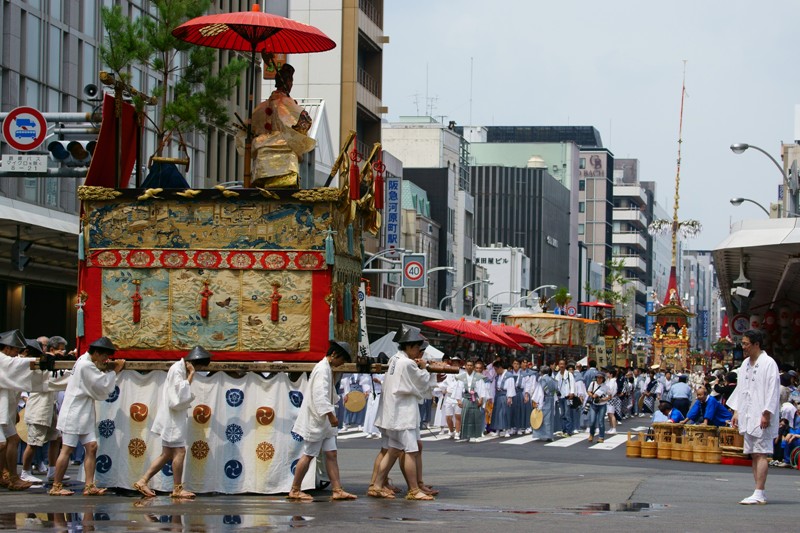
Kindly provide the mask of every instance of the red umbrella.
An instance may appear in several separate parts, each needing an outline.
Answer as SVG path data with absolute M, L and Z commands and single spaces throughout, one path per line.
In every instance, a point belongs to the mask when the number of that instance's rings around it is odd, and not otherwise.
M 453 319 L 424 321 L 422 324 L 433 329 L 479 342 L 483 342 L 501 345 L 504 345 L 504 341 L 497 336 L 462 317 L 457 320 Z
M 596 301 L 584 302 L 580 303 L 581 306 L 601 308 L 613 308 L 614 306 L 613 304 L 609 304 L 601 301 L 595 300 Z
M 519 343 L 523 343 L 542 348 L 544 348 L 544 345 L 540 343 L 530 334 L 517 326 L 511 326 L 507 324 L 500 324 L 498 325 L 507 336 Z
M 501 328 L 497 325 L 489 322 L 484 322 L 478 321 L 474 323 L 478 326 L 495 335 L 501 340 L 503 345 L 517 350 L 524 351 L 524 347 L 503 332 Z
M 189 43 L 213 48 L 251 52 L 251 65 L 255 67 L 255 52 L 276 53 L 302 53 L 321 52 L 333 49 L 337 44 L 317 28 L 273 14 L 261 12 L 259 4 L 253 3 L 252 11 L 214 14 L 194 18 L 175 28 L 172 33 L 175 37 Z M 248 104 L 247 133 L 245 153 L 245 186 L 249 187 L 250 176 L 252 133 L 250 122 L 253 110 L 253 98 L 255 93 L 256 77 L 255 72 L 248 72 L 250 96 Z

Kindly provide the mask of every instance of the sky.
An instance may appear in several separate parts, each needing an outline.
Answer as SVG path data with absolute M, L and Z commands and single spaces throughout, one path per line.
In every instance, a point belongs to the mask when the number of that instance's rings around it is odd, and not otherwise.
M 800 39 L 800 3 L 796 0 L 673 0 L 662 2 L 635 0 L 582 1 L 574 0 L 505 0 L 500 3 L 472 0 L 384 0 L 384 32 L 391 40 L 384 48 L 383 104 L 389 108 L 388 121 L 407 115 L 428 115 L 463 125 L 589 125 L 598 128 L 604 144 L 617 158 L 639 159 L 640 180 L 657 181 L 657 201 L 672 215 L 676 170 L 681 91 L 685 60 L 686 95 L 683 119 L 679 220 L 698 219 L 704 228 L 699 236 L 684 243 L 688 249 L 713 249 L 725 239 L 733 222 L 767 217 L 757 206 L 747 202 L 736 208 L 729 203 L 731 197 L 748 197 L 767 207 L 776 200 L 781 173 L 767 157 L 751 149 L 737 156 L 728 147 L 742 141 L 762 148 L 779 160 L 781 143 L 795 141 L 795 105 L 800 103 L 800 71 L 796 46 Z

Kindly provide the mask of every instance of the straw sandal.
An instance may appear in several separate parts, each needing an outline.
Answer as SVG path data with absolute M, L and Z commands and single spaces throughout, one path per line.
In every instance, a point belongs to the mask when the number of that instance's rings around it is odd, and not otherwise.
M 134 489 L 135 489 L 145 497 L 147 498 L 151 498 L 156 496 L 156 494 L 153 490 L 148 487 L 147 483 L 142 483 L 138 481 L 132 485 Z
M 353 500 L 358 499 L 356 495 L 347 492 L 342 488 L 332 489 L 332 495 L 331 500 Z
M 87 496 L 101 496 L 106 494 L 107 490 L 106 488 L 98 488 L 95 483 L 90 483 L 85 485 L 82 495 Z
M 427 494 L 418 488 L 416 488 L 408 491 L 405 497 L 406 500 L 425 501 L 431 501 L 435 499 L 433 496 Z
M 62 483 L 53 483 L 52 488 L 48 492 L 49 495 L 54 496 L 70 496 L 74 494 L 74 491 L 69 490 L 64 488 Z
M 171 497 L 177 499 L 192 499 L 197 496 L 193 493 L 184 489 L 183 483 L 175 485 L 171 494 Z
M 393 492 L 394 494 L 398 494 L 402 492 L 403 491 L 399 488 L 393 485 L 391 478 L 387 478 L 387 483 L 386 488 L 387 488 Z
M 380 489 L 371 484 L 367 491 L 367 496 L 375 498 L 384 499 L 396 499 L 393 491 L 387 487 Z
M 313 501 L 313 496 L 310 495 L 301 491 L 301 487 L 293 485 L 289 493 L 286 498 L 291 501 L 301 501 L 306 502 Z
M 438 495 L 440 491 L 429 486 L 420 481 L 419 483 L 418 481 L 418 486 L 421 491 L 429 495 L 434 496 Z

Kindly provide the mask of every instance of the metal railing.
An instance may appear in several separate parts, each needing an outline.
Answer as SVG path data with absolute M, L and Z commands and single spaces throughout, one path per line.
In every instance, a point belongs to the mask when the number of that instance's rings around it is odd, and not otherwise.
M 371 1 L 367 0 L 359 0 L 359 6 L 360 10 L 366 14 L 368 18 L 374 22 L 379 28 L 382 28 L 382 14 L 375 6 Z
M 378 82 L 365 70 L 359 66 L 358 71 L 358 83 L 360 84 L 372 94 L 377 97 L 380 97 L 379 92 Z

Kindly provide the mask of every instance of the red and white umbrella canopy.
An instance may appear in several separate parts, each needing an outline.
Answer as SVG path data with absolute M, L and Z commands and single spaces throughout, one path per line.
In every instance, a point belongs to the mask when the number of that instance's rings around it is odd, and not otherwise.
M 172 33 L 175 37 L 189 43 L 220 49 L 254 52 L 281 53 L 304 53 L 321 52 L 333 49 L 337 45 L 319 29 L 290 19 L 269 13 L 261 12 L 258 4 L 253 4 L 253 10 L 243 12 L 223 13 L 196 17 L 175 28 Z

